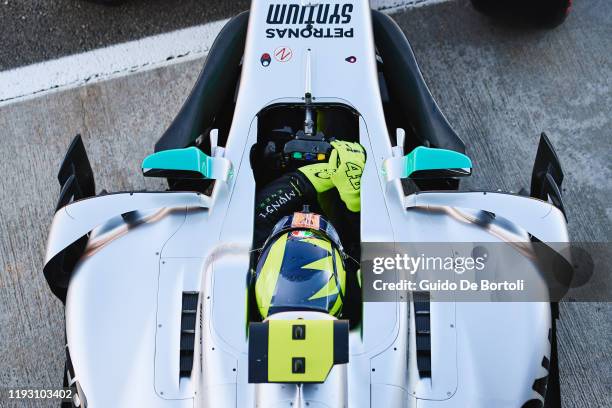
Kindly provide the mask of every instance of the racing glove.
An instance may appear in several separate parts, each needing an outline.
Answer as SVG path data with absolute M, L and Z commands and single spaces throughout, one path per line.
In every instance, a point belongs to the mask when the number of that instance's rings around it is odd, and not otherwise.
M 342 141 L 334 141 L 330 143 L 334 148 L 331 153 L 328 165 L 328 171 L 331 175 L 331 180 L 333 184 L 337 189 L 341 198 L 351 212 L 360 212 L 360 183 L 366 159 L 364 148 L 358 143 L 354 143 Z
M 310 182 L 318 193 L 322 193 L 331 189 L 334 185 L 331 179 L 331 175 L 329 172 L 328 163 L 316 163 L 299 168 L 298 171 L 305 175 Z

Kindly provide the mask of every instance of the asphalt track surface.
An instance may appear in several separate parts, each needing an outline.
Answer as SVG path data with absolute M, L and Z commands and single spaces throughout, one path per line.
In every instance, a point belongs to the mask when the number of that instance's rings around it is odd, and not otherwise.
M 240 11 L 248 9 L 250 0 L 129 0 L 120 6 L 110 7 L 79 0 L 0 0 L 0 22 L 3 34 L 0 49 L 0 71 L 41 61 L 91 50 L 97 48 L 204 23 L 229 17 Z
M 574 241 L 608 242 L 612 241 L 612 123 L 612 11 L 607 1 L 577 1 L 572 15 L 563 26 L 549 32 L 498 24 L 474 12 L 466 1 L 443 3 L 402 12 L 394 15 L 412 43 L 424 75 L 441 108 L 468 146 L 468 152 L 475 164 L 475 174 L 463 187 L 514 190 L 528 185 L 539 132 L 547 130 L 565 168 L 564 191 L 571 237 Z M 176 114 L 199 72 L 203 60 L 194 60 L 51 94 L 0 107 L 0 198 L 2 213 L 0 220 L 0 393 L 8 387 L 48 387 L 61 385 L 64 356 L 63 345 L 64 319 L 61 305 L 50 293 L 42 274 L 45 241 L 58 191 L 56 172 L 71 139 L 77 132 L 83 135 L 96 177 L 98 189 L 124 190 L 160 187 L 140 175 L 139 164 Z M 561 383 L 564 407 L 612 408 L 612 303 L 565 303 L 561 305 L 559 336 Z M 58 405 L 38 400 L 11 404 L 0 394 L 0 407 L 45 407 Z

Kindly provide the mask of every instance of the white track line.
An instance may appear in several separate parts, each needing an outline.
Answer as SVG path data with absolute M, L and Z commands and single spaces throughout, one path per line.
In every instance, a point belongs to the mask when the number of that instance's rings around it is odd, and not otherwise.
M 433 4 L 446 2 L 451 0 L 370 0 L 371 7 L 381 11 L 383 11 L 391 13 L 403 10 L 403 9 L 419 7 Z
M 40 96 L 54 91 L 72 88 L 137 72 L 144 71 L 171 64 L 203 57 L 208 51 L 219 31 L 228 20 L 221 20 L 128 42 L 90 51 L 0 72 L 0 106 Z M 449 0 L 371 0 L 372 7 L 389 13 L 408 8 L 443 2 Z
M 88 52 L 68 56 L 6 71 L 0 73 L 0 106 L 9 103 L 37 96 L 50 91 L 69 88 L 129 74 L 134 72 L 147 70 L 178 61 L 184 61 L 197 58 L 206 54 L 214 39 L 227 20 L 222 20 L 124 43 L 118 44 Z

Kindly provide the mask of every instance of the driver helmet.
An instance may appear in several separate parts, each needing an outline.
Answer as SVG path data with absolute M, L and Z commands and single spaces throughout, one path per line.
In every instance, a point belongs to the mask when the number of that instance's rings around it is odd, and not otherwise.
M 255 294 L 257 306 L 263 319 L 275 313 L 289 311 L 306 310 L 323 312 L 338 317 L 342 309 L 345 291 L 346 274 L 344 263 L 345 255 L 337 233 L 333 226 L 319 214 L 309 212 L 306 206 L 304 212 L 297 212 L 290 216 L 286 216 L 277 223 L 264 245 L 256 267 L 255 282 Z

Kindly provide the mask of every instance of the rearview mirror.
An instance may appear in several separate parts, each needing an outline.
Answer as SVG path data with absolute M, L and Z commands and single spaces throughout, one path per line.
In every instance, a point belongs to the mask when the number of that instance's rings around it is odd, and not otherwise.
M 394 157 L 386 159 L 383 164 L 383 173 L 388 181 L 399 178 L 402 179 L 408 178 L 415 179 L 438 178 L 451 178 L 462 177 L 471 175 L 472 167 L 472 163 L 469 157 L 461 153 L 454 151 L 445 149 L 431 148 L 420 146 L 413 150 L 407 155 L 400 157 Z
M 222 157 L 213 157 L 209 156 L 196 147 L 187 147 L 189 148 L 165 150 L 150 155 L 143 160 L 142 167 L 143 173 L 145 177 L 161 177 L 181 179 L 219 179 L 224 181 L 228 180 L 231 174 L 232 166 L 230 161 Z

